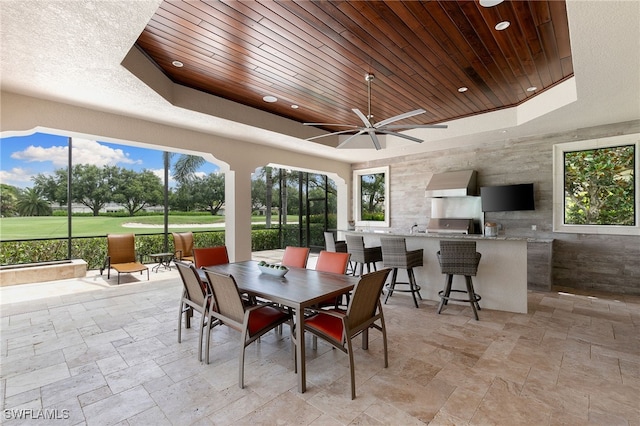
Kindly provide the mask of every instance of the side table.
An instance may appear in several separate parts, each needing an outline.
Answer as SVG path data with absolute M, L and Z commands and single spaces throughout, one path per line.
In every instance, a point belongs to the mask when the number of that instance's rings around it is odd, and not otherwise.
M 174 253 L 166 252 L 164 253 L 159 253 L 149 254 L 149 257 L 153 259 L 154 262 L 157 262 L 157 265 L 152 268 L 152 271 L 158 272 L 159 269 L 162 265 L 165 269 L 171 270 L 170 264 L 174 257 Z

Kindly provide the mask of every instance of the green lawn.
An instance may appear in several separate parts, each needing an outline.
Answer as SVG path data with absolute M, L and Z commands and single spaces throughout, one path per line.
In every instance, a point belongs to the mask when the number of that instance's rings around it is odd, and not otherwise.
M 109 217 L 105 216 L 87 217 L 72 217 L 72 235 L 77 236 L 92 236 L 105 235 L 109 233 L 134 233 L 139 234 L 162 233 L 164 221 L 163 216 L 125 217 Z M 45 216 L 43 217 L 20 217 L 0 218 L 0 239 L 5 240 L 67 237 L 67 217 L 53 216 Z M 194 230 L 214 230 L 224 227 L 224 216 L 169 216 L 169 231 Z M 132 227 L 122 226 L 129 223 L 152 225 L 158 225 L 157 229 L 141 226 Z M 182 224 L 197 224 L 201 226 L 190 228 L 170 226 Z M 212 226 L 202 226 L 208 224 Z
M 98 216 L 92 217 L 86 216 L 72 217 L 72 235 L 76 237 L 83 236 L 99 236 L 111 233 L 129 233 L 142 234 L 163 233 L 164 217 L 160 214 L 150 216 L 120 217 Z M 42 216 L 40 217 L 18 217 L 0 218 L 0 239 L 5 241 L 26 239 L 65 238 L 67 234 L 67 216 Z M 206 231 L 224 229 L 225 216 L 189 215 L 182 216 L 176 215 L 169 215 L 169 232 L 192 231 Z M 265 216 L 255 216 L 251 219 L 253 224 L 265 222 Z M 288 223 L 297 223 L 297 216 L 288 216 Z M 135 224 L 151 225 L 156 227 L 135 226 Z M 172 226 L 173 225 L 198 225 L 190 227 Z M 133 224 L 128 226 L 124 224 Z

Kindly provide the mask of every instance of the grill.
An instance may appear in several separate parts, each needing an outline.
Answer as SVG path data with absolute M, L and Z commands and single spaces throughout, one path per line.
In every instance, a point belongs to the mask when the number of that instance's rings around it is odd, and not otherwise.
M 474 233 L 474 224 L 473 219 L 458 219 L 436 218 L 431 218 L 428 223 L 427 230 L 428 233 L 436 233 L 459 234 L 469 234 Z

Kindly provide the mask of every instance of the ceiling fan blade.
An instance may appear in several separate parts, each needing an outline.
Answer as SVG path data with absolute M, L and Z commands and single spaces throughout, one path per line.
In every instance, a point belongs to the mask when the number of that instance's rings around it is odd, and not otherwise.
M 339 144 L 336 148 L 341 148 L 354 138 L 363 134 L 367 131 L 365 130 L 360 130 L 359 132 L 353 135 L 345 140 Z
M 362 121 L 367 128 L 371 128 L 373 127 L 370 121 L 369 120 L 359 109 L 355 108 L 351 110 L 362 120 Z
M 423 109 L 418 109 L 413 111 L 412 111 L 391 117 L 382 121 L 378 123 L 376 123 L 374 127 L 378 128 L 384 126 L 393 122 L 407 118 L 424 113 L 427 111 Z
M 376 150 L 380 150 L 381 148 L 381 146 L 376 134 L 376 131 L 372 129 L 369 129 L 368 132 L 371 138 L 376 149 Z
M 354 129 L 345 130 L 336 132 L 329 133 L 321 135 L 308 138 L 304 139 L 308 141 L 309 141 L 329 136 L 342 134 L 346 133 L 350 133 L 356 131 L 356 129 L 360 129 L 354 125 Z
M 377 132 L 382 134 L 389 135 L 406 139 L 417 143 L 421 143 L 424 141 L 421 139 L 406 135 L 396 132 L 383 130 L 378 129 Z
M 384 129 L 406 129 L 423 128 L 427 128 L 444 129 L 448 128 L 448 125 L 412 125 L 408 124 L 404 125 L 399 124 L 397 125 L 388 125 L 384 126 Z M 378 130 L 382 130 L 382 128 L 378 128 Z
M 302 123 L 303 125 L 312 126 L 329 126 L 342 127 L 359 128 L 360 126 L 348 124 L 327 123 L 326 123 Z

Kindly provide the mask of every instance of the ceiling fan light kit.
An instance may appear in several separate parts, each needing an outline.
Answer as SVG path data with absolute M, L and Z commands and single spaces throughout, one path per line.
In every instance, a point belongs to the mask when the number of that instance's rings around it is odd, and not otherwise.
M 443 129 L 449 127 L 446 125 L 432 125 L 390 124 L 397 121 L 415 116 L 427 112 L 423 109 L 419 109 L 394 116 L 376 123 L 373 120 L 373 116 L 371 112 L 371 81 L 375 78 L 373 74 L 367 73 L 364 78 L 367 83 L 368 95 L 368 115 L 366 116 L 357 108 L 351 109 L 360 119 L 363 125 L 359 125 L 328 123 L 303 123 L 304 125 L 315 126 L 325 126 L 348 127 L 348 130 L 339 131 L 309 138 L 305 140 L 311 140 L 333 135 L 337 135 L 356 132 L 340 143 L 336 148 L 341 148 L 358 136 L 365 134 L 369 135 L 376 150 L 380 150 L 382 148 L 377 135 L 389 135 L 398 137 L 422 144 L 423 140 L 411 136 L 405 135 L 393 130 L 406 130 L 418 128 L 439 128 Z

